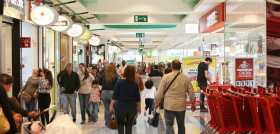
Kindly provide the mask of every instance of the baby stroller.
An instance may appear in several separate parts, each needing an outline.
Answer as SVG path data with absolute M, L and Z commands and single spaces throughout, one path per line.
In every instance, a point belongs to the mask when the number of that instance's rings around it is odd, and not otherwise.
M 56 115 L 56 109 L 54 108 L 48 108 L 41 112 L 35 117 L 34 116 L 33 121 L 29 122 L 23 123 L 21 129 L 21 133 L 24 134 L 25 132 L 25 131 L 29 134 L 43 134 L 41 133 L 48 134 L 81 134 L 81 132 L 79 128 L 73 123 L 69 116 L 70 115 L 64 115 L 54 120 L 54 119 Z M 44 113 L 50 111 L 50 110 L 54 111 L 54 112 L 50 120 L 50 123 L 46 126 L 45 126 L 39 121 L 39 117 Z M 25 127 L 28 125 L 32 125 L 31 126 L 30 128 Z

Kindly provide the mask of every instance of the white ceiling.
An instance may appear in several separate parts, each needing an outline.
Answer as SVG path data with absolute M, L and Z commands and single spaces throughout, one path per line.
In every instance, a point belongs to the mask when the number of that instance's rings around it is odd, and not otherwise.
M 97 3 L 82 3 L 78 2 L 61 7 L 67 11 L 76 13 L 85 12 L 90 12 L 87 14 L 78 16 L 81 18 L 88 18 L 98 14 L 96 18 L 88 20 L 84 23 L 90 24 L 90 29 L 106 29 L 92 32 L 99 35 L 105 39 L 114 39 L 124 44 L 124 49 L 138 49 L 138 38 L 136 38 L 136 33 L 144 33 L 146 34 L 145 38 L 152 40 L 152 44 L 145 45 L 145 49 L 168 49 L 184 45 L 197 40 L 202 40 L 198 34 L 185 34 L 185 24 L 198 24 L 201 17 L 215 7 L 226 0 L 200 0 L 197 4 L 191 3 L 185 3 L 184 0 L 95 0 Z M 227 0 L 227 14 L 226 16 L 227 20 L 226 24 L 235 24 L 226 30 L 233 31 L 243 31 L 251 28 L 255 25 L 260 26 L 265 24 L 265 0 Z M 107 28 L 103 25 L 178 25 L 174 28 L 156 29 L 135 29 L 113 28 Z M 148 15 L 149 22 L 145 23 L 135 23 L 133 20 L 134 15 Z M 66 2 L 72 0 L 55 0 L 57 3 Z M 67 9 L 68 6 L 71 10 Z

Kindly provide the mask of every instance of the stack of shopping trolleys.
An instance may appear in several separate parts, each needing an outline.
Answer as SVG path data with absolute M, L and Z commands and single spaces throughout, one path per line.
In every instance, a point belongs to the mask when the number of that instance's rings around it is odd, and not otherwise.
M 253 89 L 249 87 L 238 88 L 232 87 L 229 89 L 225 89 L 219 88 L 216 90 L 204 89 L 204 94 L 207 96 L 211 119 L 207 125 L 204 133 L 208 134 L 223 133 L 244 133 L 267 134 L 280 134 L 280 90 L 276 87 L 272 89 L 267 89 L 262 87 L 258 87 L 258 89 Z

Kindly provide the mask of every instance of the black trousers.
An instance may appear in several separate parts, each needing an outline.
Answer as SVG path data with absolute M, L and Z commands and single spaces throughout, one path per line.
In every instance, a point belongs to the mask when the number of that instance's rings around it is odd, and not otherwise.
M 200 109 L 205 108 L 204 101 L 205 103 L 205 94 L 202 94 L 201 92 L 200 97 Z M 203 90 L 203 87 L 207 87 L 207 83 L 198 83 L 198 85 L 201 91 Z
M 132 124 L 134 120 L 135 118 L 136 120 L 137 107 L 128 107 L 126 108 L 118 108 L 114 111 L 116 111 L 116 116 L 118 124 L 118 133 L 121 134 L 131 134 L 132 132 Z M 125 132 L 124 129 L 124 125 L 125 127 Z
M 149 107 L 149 114 L 150 116 L 153 109 L 154 99 L 148 98 L 146 98 L 145 101 L 146 107 L 145 105 L 145 109 L 146 111 Z
M 38 98 L 38 105 L 40 112 L 48 108 L 49 108 L 51 100 L 50 94 L 48 93 L 39 93 Z M 49 112 L 47 112 L 41 115 L 41 121 L 43 125 L 47 125 L 45 123 L 45 120 L 48 125 L 49 123 Z

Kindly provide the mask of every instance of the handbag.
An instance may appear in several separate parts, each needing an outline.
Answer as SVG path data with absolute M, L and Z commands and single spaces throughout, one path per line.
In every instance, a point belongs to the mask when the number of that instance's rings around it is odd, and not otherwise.
M 31 95 L 24 91 L 23 90 L 21 97 L 22 95 L 22 100 L 23 98 L 24 102 L 29 103 L 32 97 L 31 96 Z
M 162 100 L 159 104 L 159 106 L 162 110 L 164 107 L 164 99 L 165 95 L 172 84 L 176 79 L 180 73 L 180 71 L 174 78 L 169 85 L 165 91 L 163 95 L 163 99 Z
M 0 123 L 1 121 L 0 128 L 0 134 L 2 134 L 8 132 L 10 129 L 10 124 L 5 115 L 4 114 L 1 104 L 0 107 Z
M 114 114 L 112 113 L 111 113 L 108 121 L 108 125 L 107 125 L 109 129 L 115 130 L 118 129 L 118 125 L 117 120 Z

